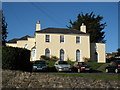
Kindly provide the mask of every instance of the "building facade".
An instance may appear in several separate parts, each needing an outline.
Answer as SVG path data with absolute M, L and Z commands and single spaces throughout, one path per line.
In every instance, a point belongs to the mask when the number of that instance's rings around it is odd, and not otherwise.
M 64 60 L 67 61 L 68 59 L 72 61 L 76 61 L 80 62 L 84 61 L 84 58 L 88 58 L 92 60 L 93 61 L 102 63 L 106 62 L 105 55 L 105 44 L 103 43 L 90 43 L 90 35 L 88 34 L 86 34 L 86 25 L 82 24 L 80 28 L 80 30 L 73 29 L 55 28 L 50 28 L 42 29 L 41 31 L 41 26 L 39 20 L 36 25 L 36 30 L 34 36 L 35 37 L 28 37 L 27 35 L 26 39 L 22 40 L 23 39 L 18 39 L 14 42 L 8 41 L 7 45 L 9 46 L 16 47 L 25 48 L 31 50 L 31 61 L 39 60 L 41 55 L 44 55 L 48 57 L 55 56 L 57 56 L 60 60 Z

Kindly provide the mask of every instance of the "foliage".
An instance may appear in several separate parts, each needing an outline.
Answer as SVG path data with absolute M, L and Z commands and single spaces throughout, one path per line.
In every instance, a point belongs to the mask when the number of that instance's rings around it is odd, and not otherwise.
M 76 62 L 71 60 L 72 59 L 67 58 L 67 62 L 72 65 Z
M 56 56 L 51 56 L 50 60 L 56 61 L 60 59 Z
M 41 55 L 40 60 L 50 60 L 50 58 L 45 56 L 46 55 Z
M 56 61 L 51 60 L 46 62 L 50 64 L 47 65 L 50 67 L 54 67 L 54 65 Z
M 22 71 L 26 70 L 27 70 L 27 71 L 31 69 L 30 56 L 30 51 L 26 49 L 12 47 L 4 46 L 2 48 L 2 67 L 3 69 L 18 70 L 24 70 Z
M 93 68 L 95 70 L 97 70 L 100 66 L 104 64 L 104 63 L 91 62 L 87 62 L 87 64 Z
M 59 60 L 59 58 L 55 56 L 47 57 L 45 55 L 41 55 L 40 60 L 50 60 L 55 61 Z
M 117 51 L 117 55 L 120 56 L 120 48 L 118 48 Z
M 83 22 L 86 26 L 86 31 L 89 35 L 90 33 L 90 42 L 92 43 L 101 42 L 105 43 L 104 37 L 106 36 L 104 34 L 106 33 L 103 31 L 101 31 L 105 28 L 106 24 L 107 23 L 101 23 L 101 22 L 103 18 L 103 17 L 99 15 L 97 16 L 95 16 L 95 13 L 94 15 L 92 11 L 89 15 L 89 13 L 83 14 L 84 13 L 78 14 L 77 19 L 77 20 L 73 22 L 70 20 L 70 25 L 68 26 L 67 27 L 71 29 L 75 29 L 80 30 L 80 26 L 81 26 Z
M 91 62 L 90 58 L 83 57 L 84 62 Z
M 8 34 L 7 29 L 8 24 L 6 23 L 5 18 L 4 16 L 3 16 L 3 12 L 4 11 L 0 10 L 0 14 L 2 14 L 2 15 L 0 15 L 1 16 L 2 16 L 1 19 L 2 17 L 2 45 L 5 46 L 7 35 Z

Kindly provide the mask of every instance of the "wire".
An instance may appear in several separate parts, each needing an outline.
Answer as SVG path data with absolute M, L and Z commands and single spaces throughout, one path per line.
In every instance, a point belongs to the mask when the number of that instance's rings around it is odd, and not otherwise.
M 48 17 L 50 18 L 48 19 L 52 19 L 50 20 L 56 24 L 64 26 L 62 25 L 66 26 L 65 25 L 59 22 L 58 23 L 58 19 L 57 21 L 53 16 L 49 15 L 46 11 L 42 10 L 39 6 L 35 5 L 32 1 L 31 4 L 32 5 L 45 15 Z

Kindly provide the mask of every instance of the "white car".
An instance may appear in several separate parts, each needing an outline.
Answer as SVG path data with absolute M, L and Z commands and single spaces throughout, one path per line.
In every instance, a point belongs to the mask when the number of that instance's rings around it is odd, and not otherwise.
M 54 65 L 57 71 L 71 71 L 72 66 L 69 64 L 67 63 L 69 62 L 64 61 L 60 61 L 60 60 L 54 63 L 56 64 Z

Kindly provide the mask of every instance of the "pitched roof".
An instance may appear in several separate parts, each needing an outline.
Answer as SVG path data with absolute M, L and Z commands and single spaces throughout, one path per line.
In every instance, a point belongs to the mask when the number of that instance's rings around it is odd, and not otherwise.
M 26 36 L 19 38 L 15 38 L 8 41 L 7 43 L 17 43 L 18 40 L 27 40 L 27 38 L 31 36 L 27 35 Z
M 87 34 L 85 33 L 75 29 L 71 29 L 61 28 L 45 28 L 47 29 L 43 29 L 35 32 L 38 33 L 53 33 L 66 34 Z

